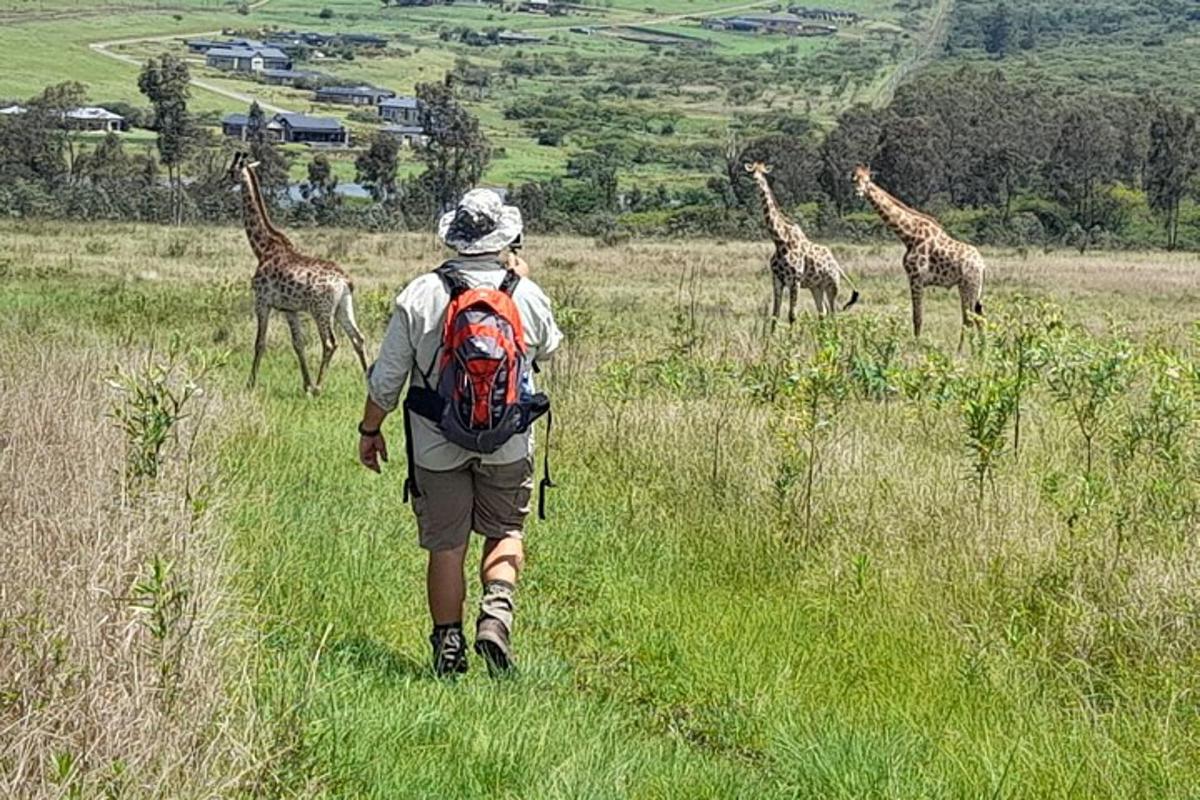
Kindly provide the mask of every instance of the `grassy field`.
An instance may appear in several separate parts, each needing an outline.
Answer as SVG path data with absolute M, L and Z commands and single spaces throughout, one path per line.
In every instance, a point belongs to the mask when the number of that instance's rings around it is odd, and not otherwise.
M 766 246 L 637 242 L 612 248 L 572 239 L 531 241 L 528 254 L 570 340 L 545 377 L 557 405 L 554 453 L 561 488 L 552 495 L 549 521 L 531 526 L 529 562 L 518 597 L 519 678 L 493 684 L 478 665 L 458 684 L 439 683 L 427 674 L 422 556 L 402 498 L 399 457 L 381 478 L 356 466 L 354 428 L 364 392 L 347 347 L 337 353 L 325 394 L 307 399 L 278 323 L 257 392 L 244 390 L 252 333 L 248 280 L 254 264 L 240 231 L 0 222 L 0 386 L 0 509 L 4 549 L 36 546 L 34 519 L 48 507 L 87 543 L 111 540 L 104 491 L 77 495 L 79 474 L 103 489 L 123 471 L 121 439 L 104 414 L 118 396 L 103 383 L 111 362 L 136 367 L 177 336 L 191 363 L 228 354 L 203 380 L 207 401 L 184 428 L 203 431 L 194 459 L 205 486 L 199 526 L 166 514 L 138 546 L 87 550 L 120 568 L 73 567 L 71 546 L 3 571 L 2 642 L 22 658 L 0 659 L 0 727 L 1 788 L 17 796 L 103 796 L 120 760 L 119 796 L 410 797 L 1193 798 L 1200 779 L 1198 541 L 1200 454 L 1196 260 L 1194 256 L 988 252 L 988 344 L 955 358 L 957 304 L 946 291 L 931 294 L 925 343 L 911 341 L 897 248 L 836 248 L 865 300 L 833 325 L 815 326 L 806 296 L 797 328 L 764 336 Z M 143 686 L 156 650 L 128 596 L 157 553 L 188 567 L 198 623 L 189 645 L 180 684 L 198 700 L 164 713 L 150 690 L 125 694 L 156 712 L 74 724 L 68 710 L 84 702 L 96 646 L 86 626 L 20 624 L 65 613 L 55 582 L 71 587 L 75 607 L 105 609 L 104 630 L 127 631 L 128 649 L 109 656 L 108 687 Z M 440 258 L 432 237 L 296 232 L 308 251 L 338 259 L 356 276 L 359 314 L 371 344 L 379 342 L 393 291 Z M 1023 395 L 1021 451 L 1014 452 L 1012 414 L 997 421 L 993 395 L 1010 381 L 1009 346 L 1027 332 L 1034 377 Z M 1055 388 L 1072 376 L 1101 374 L 1114 358 L 1119 382 L 1101 398 L 1091 470 L 1073 410 L 1092 390 Z M 152 485 L 170 509 L 182 502 L 184 446 L 167 443 L 168 472 Z M 118 739 L 89 739 L 101 723 L 128 731 L 123 759 Z M 975 442 L 991 443 L 990 471 L 980 477 Z M 175 530 L 193 524 L 190 561 Z M 44 676 L 37 714 L 26 685 Z M 73 438 L 90 473 L 70 466 Z M 179 741 L 195 743 L 194 759 L 178 761 Z M 399 424 L 389 424 L 393 454 L 401 451 Z M 70 517 L 51 487 L 68 491 Z

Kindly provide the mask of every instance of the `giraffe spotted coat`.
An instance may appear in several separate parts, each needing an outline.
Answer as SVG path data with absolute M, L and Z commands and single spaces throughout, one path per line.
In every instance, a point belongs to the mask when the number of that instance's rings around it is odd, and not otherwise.
M 243 219 L 248 239 L 259 263 L 252 280 L 257 330 L 254 355 L 249 384 L 251 388 L 255 385 L 262 357 L 265 350 L 270 316 L 274 310 L 283 313 L 288 323 L 294 351 L 298 359 L 304 390 L 314 394 L 319 392 L 329 363 L 338 345 L 332 329 L 335 321 L 342 327 L 350 340 L 364 372 L 367 368 L 363 337 L 356 323 L 353 304 L 353 284 L 346 272 L 333 262 L 301 254 L 285 235 L 271 223 L 252 164 L 245 164 L 243 156 L 237 156 L 231 168 L 242 189 Z M 308 313 L 314 320 L 322 347 L 322 358 L 315 383 L 311 380 L 305 355 L 301 313 Z
M 788 219 L 779 208 L 766 177 L 771 169 L 762 163 L 746 164 L 758 187 L 766 222 L 775 243 L 775 250 L 770 261 L 773 289 L 772 327 L 780 314 L 784 289 L 789 293 L 789 323 L 794 323 L 796 302 L 799 289 L 807 289 L 812 293 L 818 317 L 833 316 L 837 310 L 836 304 L 843 272 L 829 248 L 811 241 L 797 224 Z M 853 305 L 859 297 L 856 290 L 846 307 Z
M 976 247 L 952 238 L 934 218 L 911 208 L 875 184 L 868 168 L 860 165 L 853 174 L 857 193 L 868 200 L 883 220 L 906 247 L 903 265 L 910 286 L 914 335 L 920 337 L 923 325 L 924 287 L 959 288 L 962 322 L 959 346 L 961 350 L 968 327 L 978 327 L 983 313 L 982 298 L 985 262 Z

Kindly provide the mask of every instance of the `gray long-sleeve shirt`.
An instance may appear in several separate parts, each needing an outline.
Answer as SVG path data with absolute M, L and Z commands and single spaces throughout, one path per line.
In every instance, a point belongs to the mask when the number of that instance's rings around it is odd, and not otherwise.
M 403 391 L 413 372 L 430 370 L 430 385 L 436 387 L 439 376 L 437 364 L 449 294 L 440 276 L 430 273 L 418 277 L 406 286 L 395 300 L 392 318 L 368 381 L 368 391 L 372 401 L 389 412 L 397 408 Z M 532 433 L 516 436 L 494 453 L 483 455 L 466 450 L 446 440 L 430 420 L 412 415 L 414 457 L 417 465 L 432 471 L 453 470 L 475 457 L 487 464 L 510 464 L 533 455 Z M 518 284 L 512 296 L 522 319 L 525 342 L 531 360 L 545 362 L 559 346 L 563 337 L 552 315 L 550 300 L 532 280 L 524 278 Z M 506 272 L 496 267 L 495 257 L 458 257 L 462 273 L 470 287 L 498 288 Z

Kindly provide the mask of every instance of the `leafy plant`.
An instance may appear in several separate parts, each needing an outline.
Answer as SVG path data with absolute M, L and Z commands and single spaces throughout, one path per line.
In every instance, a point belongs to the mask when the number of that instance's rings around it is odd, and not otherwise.
M 1063 335 L 1049 349 L 1045 375 L 1047 385 L 1056 402 L 1067 408 L 1085 446 L 1085 475 L 1092 475 L 1094 463 L 1094 446 L 1096 439 L 1107 423 L 1106 414 L 1115 398 L 1126 388 L 1130 379 L 1133 356 L 1131 344 L 1121 339 L 1105 342 L 1095 340 L 1076 331 Z
M 108 382 L 120 395 L 111 405 L 110 415 L 126 436 L 126 478 L 128 483 L 157 478 L 160 473 L 163 448 L 172 437 L 193 401 L 202 394 L 200 383 L 211 371 L 224 363 L 225 356 L 197 356 L 194 367 L 189 370 L 183 364 L 180 339 L 173 337 L 164 358 L 157 360 L 152 352 L 142 367 L 135 371 L 119 367 L 115 369 Z
M 133 585 L 129 602 L 131 608 L 137 613 L 140 625 L 150 636 L 159 673 L 160 686 L 164 691 L 164 697 L 168 707 L 174 698 L 174 689 L 183 653 L 183 645 L 190 628 L 186 616 L 191 591 L 176 573 L 174 563 L 156 554 L 147 567 L 147 573 Z
M 818 467 L 825 445 L 833 433 L 837 417 L 850 391 L 850 386 L 841 362 L 841 343 L 834 328 L 826 327 L 817 333 L 822 338 L 818 343 L 818 347 L 806 363 L 801 364 L 791 378 L 788 396 L 788 408 L 793 427 L 799 430 L 803 453 L 804 475 L 804 524 L 806 545 L 812 543 L 812 519 Z
M 976 490 L 976 511 L 981 515 L 985 485 L 990 482 L 994 483 L 994 471 L 1007 443 L 1006 430 L 1017 406 L 1016 377 L 990 370 L 964 377 L 959 384 L 960 408 L 967 448 L 972 462 L 972 477 Z

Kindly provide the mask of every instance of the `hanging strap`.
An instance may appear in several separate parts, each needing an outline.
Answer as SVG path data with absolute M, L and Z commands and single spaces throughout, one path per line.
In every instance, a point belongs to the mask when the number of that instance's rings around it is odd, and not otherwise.
M 411 407 L 412 402 L 410 397 L 406 397 L 403 405 L 404 429 L 406 442 L 407 474 L 403 487 L 403 495 L 402 502 L 407 503 L 413 498 L 421 497 L 422 495 L 416 480 L 415 456 L 413 438 L 413 431 L 411 419 L 413 412 Z
M 508 269 L 504 278 L 498 288 L 498 290 L 511 297 L 520 281 L 522 277 L 511 269 Z
M 557 487 L 551 477 L 550 460 L 550 454 L 552 423 L 552 412 L 548 409 L 546 413 L 547 427 L 544 451 L 543 478 L 539 485 L 538 514 L 540 520 L 546 520 L 546 496 L 549 489 Z

